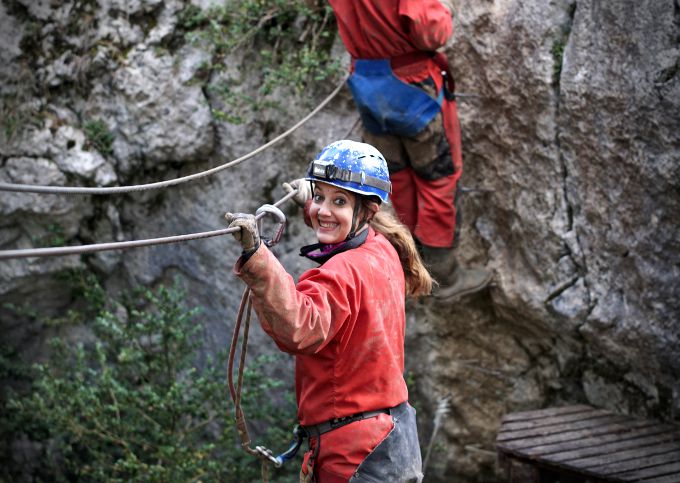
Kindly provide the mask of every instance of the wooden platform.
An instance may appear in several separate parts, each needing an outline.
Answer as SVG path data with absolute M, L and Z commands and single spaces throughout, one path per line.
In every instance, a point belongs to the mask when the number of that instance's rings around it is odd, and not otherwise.
M 680 483 L 680 425 L 637 419 L 584 405 L 579 405 L 507 414 L 503 419 L 496 441 L 499 464 L 508 482 L 613 482 Z

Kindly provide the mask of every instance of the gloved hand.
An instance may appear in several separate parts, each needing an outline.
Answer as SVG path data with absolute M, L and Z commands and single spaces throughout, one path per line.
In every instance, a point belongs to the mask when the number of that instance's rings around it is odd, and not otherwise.
M 286 182 L 282 183 L 282 188 L 287 194 L 291 192 L 295 189 L 299 191 L 294 195 L 293 199 L 299 206 L 304 207 L 306 203 L 312 196 L 312 192 L 310 182 L 304 179 L 305 178 L 300 178 L 287 183 Z
M 241 229 L 232 233 L 232 234 L 236 240 L 240 243 L 245 253 L 252 253 L 256 251 L 260 244 L 260 238 L 257 226 L 257 222 L 254 215 L 242 213 L 231 213 L 227 212 L 224 216 L 230 228 L 237 227 Z

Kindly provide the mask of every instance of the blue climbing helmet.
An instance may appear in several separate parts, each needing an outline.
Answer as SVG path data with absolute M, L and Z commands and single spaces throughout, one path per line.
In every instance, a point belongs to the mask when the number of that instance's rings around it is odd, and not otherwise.
M 339 140 L 325 147 L 310 164 L 305 179 L 313 182 L 318 181 L 332 185 L 366 196 L 376 196 L 384 202 L 388 202 L 391 191 L 391 186 L 387 164 L 384 158 L 376 148 L 369 144 L 348 140 Z

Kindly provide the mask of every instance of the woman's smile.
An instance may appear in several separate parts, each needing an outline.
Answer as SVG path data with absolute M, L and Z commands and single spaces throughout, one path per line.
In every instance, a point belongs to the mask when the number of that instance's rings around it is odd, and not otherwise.
M 312 226 L 320 243 L 332 244 L 344 241 L 351 230 L 356 199 L 353 193 L 338 187 L 317 181 L 314 188 L 313 200 L 309 210 Z

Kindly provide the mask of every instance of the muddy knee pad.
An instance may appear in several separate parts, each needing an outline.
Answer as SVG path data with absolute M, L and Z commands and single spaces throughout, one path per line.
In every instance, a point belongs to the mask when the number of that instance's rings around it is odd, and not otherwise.
M 426 127 L 424 130 L 414 137 L 408 138 L 402 138 L 404 149 L 408 157 L 408 162 L 419 177 L 428 180 L 435 180 L 454 174 L 455 170 L 453 160 L 451 156 L 451 149 L 445 133 L 442 121 L 442 115 L 440 112 Z
M 362 141 L 373 146 L 383 155 L 387 163 L 389 172 L 392 173 L 400 171 L 408 166 L 408 157 L 401 140 L 399 136 L 388 134 L 381 135 L 372 133 L 364 128 L 362 131 Z

